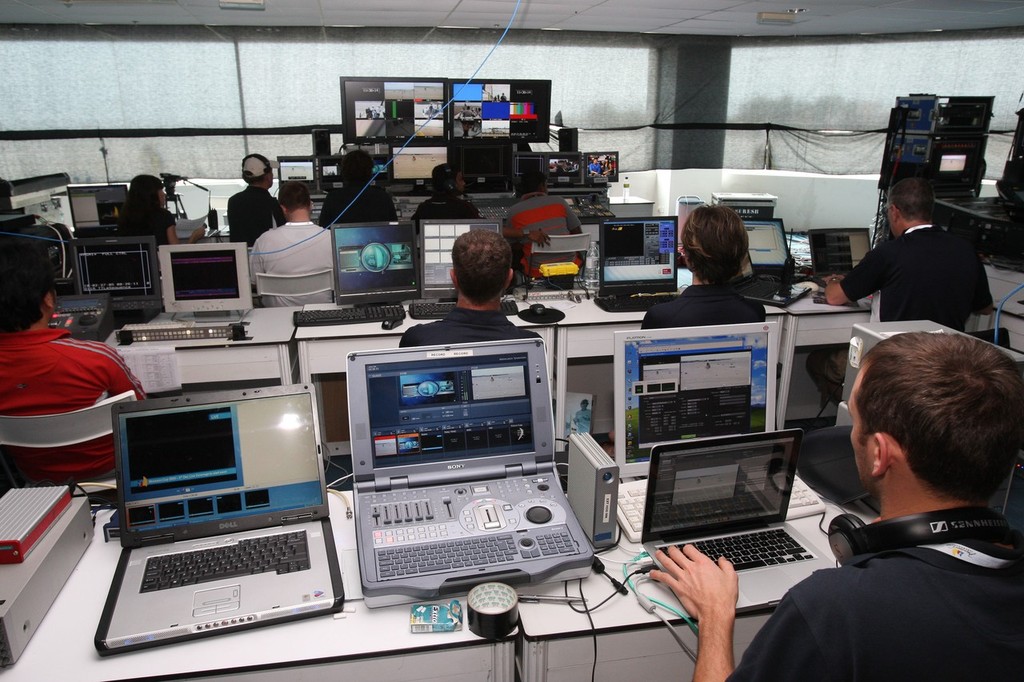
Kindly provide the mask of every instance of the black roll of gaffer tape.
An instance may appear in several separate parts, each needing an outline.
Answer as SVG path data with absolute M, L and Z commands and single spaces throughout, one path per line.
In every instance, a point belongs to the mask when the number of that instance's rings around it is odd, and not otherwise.
M 479 636 L 491 640 L 498 640 L 512 632 L 518 621 L 518 596 L 514 588 L 502 583 L 492 582 L 478 585 L 470 590 L 467 598 L 468 624 L 470 631 Z

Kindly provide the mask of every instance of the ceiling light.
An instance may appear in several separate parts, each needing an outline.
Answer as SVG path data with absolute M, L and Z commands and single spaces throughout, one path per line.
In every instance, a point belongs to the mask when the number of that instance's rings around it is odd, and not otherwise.
M 265 0 L 220 0 L 219 5 L 221 9 L 238 10 L 265 10 Z

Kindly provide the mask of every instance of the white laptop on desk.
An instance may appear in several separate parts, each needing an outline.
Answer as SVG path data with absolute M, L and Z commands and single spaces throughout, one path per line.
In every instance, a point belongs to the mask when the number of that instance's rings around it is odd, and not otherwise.
M 101 656 L 335 612 L 343 607 L 344 593 L 328 508 L 313 391 L 306 384 L 208 393 L 119 404 L 112 409 L 122 551 L 95 636 L 95 646 Z
M 713 559 L 724 555 L 731 559 L 739 574 L 739 593 L 737 613 L 775 606 L 790 588 L 817 570 L 836 566 L 833 560 L 818 553 L 813 544 L 786 520 L 802 431 L 793 429 L 687 441 L 655 446 L 652 450 L 642 535 L 643 548 L 653 557 L 656 551 L 674 545 L 695 544 Z M 788 534 L 777 551 L 755 558 L 753 549 L 717 550 L 712 548 L 717 540 L 728 537 L 763 532 Z M 712 547 L 700 547 L 700 542 L 709 542 Z

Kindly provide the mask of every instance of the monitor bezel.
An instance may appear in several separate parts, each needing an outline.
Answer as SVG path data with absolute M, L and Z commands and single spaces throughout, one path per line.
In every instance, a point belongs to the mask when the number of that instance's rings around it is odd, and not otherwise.
M 419 221 L 417 232 L 417 245 L 419 264 L 419 271 L 418 275 L 421 285 L 420 295 L 422 299 L 439 300 L 457 300 L 457 291 L 453 283 L 448 279 L 446 287 L 432 285 L 427 282 L 427 249 L 425 248 L 426 232 L 425 228 L 432 225 L 441 225 L 468 226 L 464 233 L 474 229 L 486 229 L 501 234 L 502 225 L 500 221 L 489 220 L 482 218 L 477 219 L 424 219 Z M 450 248 L 449 250 L 448 270 L 451 270 Z M 460 232 L 452 237 L 452 242 L 464 232 Z
M 619 173 L 620 155 L 618 151 L 587 151 L 582 153 L 584 158 L 583 170 L 586 184 L 595 186 L 599 185 L 603 186 L 611 183 L 615 183 L 619 181 Z M 589 158 L 592 156 L 601 156 L 604 155 L 614 155 L 616 172 L 606 176 L 591 176 L 588 171 L 589 165 Z
M 335 299 L 335 304 L 339 306 L 355 306 L 378 303 L 383 304 L 396 304 L 421 298 L 422 279 L 420 269 L 420 256 L 417 252 L 418 240 L 414 223 L 410 221 L 385 221 L 383 222 L 365 222 L 337 225 L 330 228 L 331 232 L 332 264 Z M 345 231 L 361 228 L 380 228 L 389 227 L 408 230 L 410 247 L 412 249 L 413 283 L 407 286 L 384 289 L 378 287 L 355 289 L 348 283 L 341 282 L 338 258 L 338 236 Z
M 243 242 L 162 245 L 158 246 L 158 258 L 162 283 L 162 294 L 164 309 L 166 313 L 229 313 L 235 311 L 247 311 L 253 308 L 247 243 Z M 235 255 L 235 266 L 239 292 L 237 297 L 191 301 L 178 300 L 175 296 L 174 277 L 172 266 L 172 255 L 180 253 L 198 253 L 204 251 L 233 251 Z
M 110 294 L 111 306 L 112 311 L 127 310 L 150 309 L 160 310 L 163 306 L 160 267 L 155 236 L 115 236 L 74 238 L 71 242 L 71 262 L 74 263 L 73 276 L 76 295 L 94 295 L 104 293 Z M 120 245 L 141 245 L 145 247 L 149 257 L 151 269 L 152 289 L 153 293 L 142 295 L 128 295 L 116 294 L 109 290 L 103 291 L 86 291 L 83 285 L 82 275 L 79 259 L 80 249 L 91 247 L 114 246 Z
M 360 84 L 379 84 L 381 91 L 380 101 L 384 101 L 385 83 L 416 84 L 436 84 L 440 86 L 440 97 L 436 100 L 443 107 L 448 101 L 449 86 L 446 78 L 433 77 L 421 78 L 397 77 L 341 77 L 341 101 L 345 143 L 350 144 L 358 144 L 391 143 L 404 141 L 410 138 L 431 143 L 446 144 L 451 137 L 449 115 L 443 110 L 433 118 L 441 122 L 442 130 L 441 135 L 416 134 L 422 124 L 417 124 L 414 114 L 412 134 L 391 135 L 387 133 L 387 124 L 385 123 L 385 134 L 377 136 L 361 135 L 357 133 L 357 120 L 368 120 L 356 118 L 355 102 L 364 100 L 356 97 L 365 92 Z M 385 122 L 393 119 L 382 118 Z
M 765 431 L 774 431 L 776 424 L 776 409 L 777 371 L 781 333 L 780 323 L 773 319 L 764 322 L 630 331 L 613 332 L 613 363 L 614 385 L 613 404 L 615 431 L 614 458 L 619 470 L 620 479 L 644 477 L 648 474 L 649 458 L 643 461 L 627 461 L 625 437 L 626 430 L 625 389 L 625 352 L 627 343 L 650 340 L 695 339 L 756 334 L 766 334 L 767 354 L 765 421 Z
M 676 257 L 679 236 L 677 227 L 678 221 L 677 216 L 652 216 L 648 217 L 622 218 L 606 219 L 601 221 L 598 228 L 600 250 L 599 271 L 599 296 L 644 294 L 671 293 L 677 292 L 678 262 Z M 662 281 L 639 285 L 634 282 L 610 283 L 605 280 L 605 246 L 608 242 L 605 238 L 605 230 L 607 225 L 614 224 L 648 222 L 655 221 L 662 223 L 671 223 L 672 227 L 671 231 L 673 243 L 668 265 L 672 268 L 672 275 Z

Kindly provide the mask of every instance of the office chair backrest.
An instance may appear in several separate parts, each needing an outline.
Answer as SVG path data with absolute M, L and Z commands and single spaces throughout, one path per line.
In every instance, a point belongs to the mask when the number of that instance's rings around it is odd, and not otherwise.
M 85 442 L 112 433 L 111 405 L 118 402 L 135 400 L 135 392 L 130 390 L 84 408 L 68 412 L 52 414 L 27 416 L 0 416 L 0 444 L 13 446 L 38 448 L 51 447 L 63 447 Z
M 585 258 L 590 245 L 591 238 L 590 234 L 585 232 L 579 234 L 557 235 L 549 235 L 550 242 L 546 244 L 532 244 L 528 262 L 528 271 L 531 277 L 538 277 L 540 265 L 548 263 L 571 262 L 581 265 Z
M 324 269 L 309 273 L 294 275 L 278 275 L 266 273 L 256 273 L 256 283 L 257 293 L 262 296 L 285 296 L 290 297 L 307 296 L 330 291 L 333 292 L 333 273 L 331 269 Z

